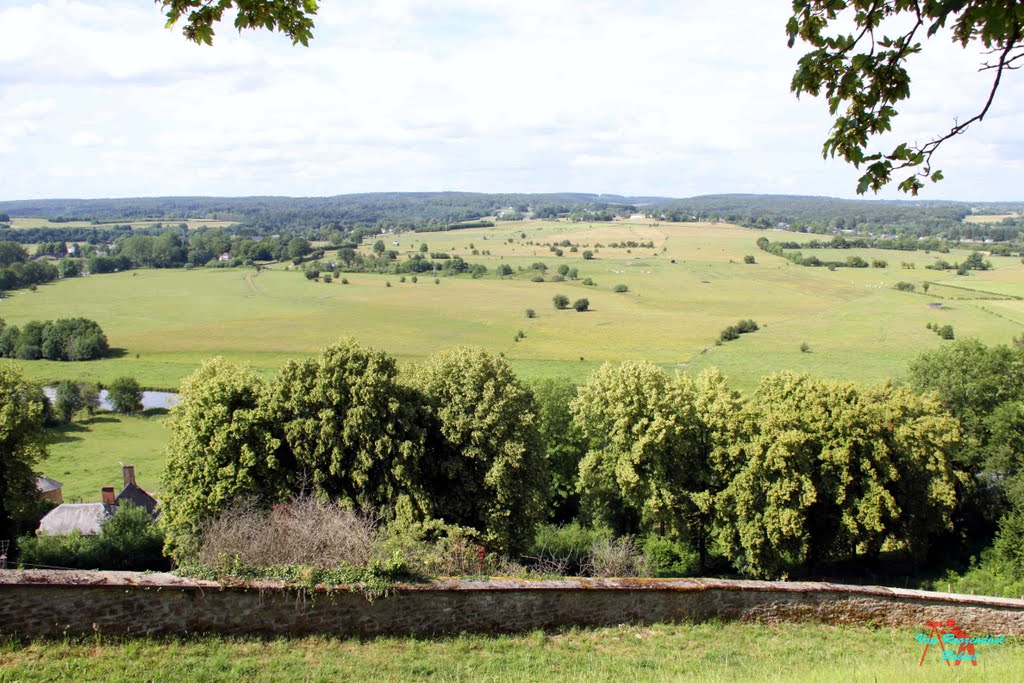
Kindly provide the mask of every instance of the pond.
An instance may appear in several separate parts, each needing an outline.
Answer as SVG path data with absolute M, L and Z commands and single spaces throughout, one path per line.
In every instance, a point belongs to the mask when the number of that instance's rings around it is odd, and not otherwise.
M 173 392 L 155 391 L 142 391 L 142 398 L 143 410 L 158 409 L 166 409 L 176 404 L 178 400 L 178 394 Z M 108 400 L 108 393 L 105 389 L 100 392 L 100 409 L 107 410 L 114 409 Z M 56 389 L 52 386 L 43 386 L 43 393 L 53 402 L 56 394 Z

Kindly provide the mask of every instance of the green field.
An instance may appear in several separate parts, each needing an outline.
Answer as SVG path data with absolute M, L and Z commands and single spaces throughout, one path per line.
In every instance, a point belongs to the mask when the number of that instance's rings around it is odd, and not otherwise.
M 101 499 L 101 486 L 112 485 L 119 491 L 122 483 L 121 464 L 135 465 L 139 485 L 151 493 L 158 494 L 164 465 L 164 451 L 169 435 L 160 411 L 149 411 L 141 416 L 128 416 L 104 413 L 50 431 L 49 456 L 39 464 L 39 469 L 44 475 L 62 482 L 64 502 L 91 502 Z
M 0 316 L 12 323 L 77 315 L 96 319 L 106 331 L 118 357 L 85 363 L 21 362 L 28 376 L 47 381 L 63 378 L 106 381 L 129 374 L 148 387 L 172 389 L 205 358 L 222 354 L 271 375 L 286 359 L 314 353 L 345 334 L 386 350 L 404 362 L 417 361 L 443 347 L 466 342 L 504 354 L 523 377 L 562 375 L 582 379 L 600 362 L 647 358 L 667 368 L 690 372 L 719 365 L 739 389 L 751 389 L 761 375 L 785 368 L 868 382 L 901 375 L 909 359 L 942 341 L 925 327 L 928 321 L 952 325 L 958 337 L 975 336 L 989 343 L 1006 342 L 1024 330 L 1024 292 L 1024 266 L 1017 258 L 991 257 L 996 269 L 964 276 L 924 268 L 937 254 L 875 250 L 816 250 L 819 258 L 858 256 L 887 260 L 887 269 L 805 268 L 757 250 L 754 241 L 763 233 L 720 224 L 688 224 L 532 222 L 500 224 L 495 228 L 384 236 L 389 248 L 413 254 L 422 239 L 434 251 L 445 251 L 488 266 L 490 273 L 477 281 L 465 276 L 400 283 L 395 275 L 347 274 L 351 284 L 312 282 L 280 265 L 258 273 L 249 269 L 146 270 L 88 277 L 15 292 L 0 302 Z M 541 261 L 553 271 L 562 263 L 579 269 L 579 281 L 533 283 L 530 264 Z M 754 318 L 762 330 L 716 347 L 719 330 L 741 318 Z M 551 297 L 589 298 L 591 312 L 554 311 Z M 579 252 L 558 257 L 538 243 L 567 239 L 580 245 Z M 933 283 L 930 294 L 897 292 L 891 286 L 901 280 Z M 595 247 L 624 240 L 654 241 L 655 249 Z M 512 278 L 499 279 L 494 272 L 504 262 L 518 271 Z M 770 239 L 809 239 L 814 236 L 769 232 Z M 940 255 L 950 262 L 963 259 L 967 252 Z M 630 287 L 625 295 L 611 292 L 618 282 Z M 593 261 L 580 256 L 586 248 L 597 249 Z M 929 302 L 944 302 L 943 311 L 928 309 Z M 745 254 L 755 255 L 757 264 L 743 264 Z M 537 318 L 526 319 L 525 308 L 536 309 Z M 490 255 L 471 255 L 472 248 L 491 251 Z M 914 262 L 915 270 L 900 268 L 901 261 Z M 597 283 L 593 288 L 581 284 L 587 276 Z M 527 338 L 513 341 L 520 329 Z M 812 351 L 799 351 L 805 341 Z
M 1017 638 L 997 646 L 978 646 L 978 666 L 948 667 L 929 651 L 929 659 L 919 666 L 923 647 L 915 643 L 916 630 L 883 630 L 803 624 L 773 624 L 707 623 L 696 625 L 629 626 L 495 637 L 469 635 L 436 639 L 388 638 L 365 640 L 306 638 L 272 640 L 211 638 L 107 640 L 96 639 L 0 644 L 0 681 L 184 681 L 340 681 L 347 680 L 386 681 L 434 680 L 447 681 L 648 681 L 685 680 L 720 681 L 1017 681 L 1024 666 L 1024 648 Z

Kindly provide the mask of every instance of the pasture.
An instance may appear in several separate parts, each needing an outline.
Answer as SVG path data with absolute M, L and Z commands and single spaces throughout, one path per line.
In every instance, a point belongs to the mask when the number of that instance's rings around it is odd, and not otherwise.
M 119 492 L 122 482 L 121 464 L 135 465 L 138 484 L 150 493 L 159 494 L 164 464 L 164 449 L 170 436 L 162 418 L 163 410 L 153 410 L 137 416 L 128 416 L 109 413 L 100 413 L 90 418 L 49 430 L 48 457 L 38 465 L 42 473 L 63 483 L 64 502 L 92 502 L 100 499 L 101 486 L 111 485 Z
M 911 357 L 943 342 L 925 326 L 930 322 L 952 325 L 958 338 L 971 336 L 1001 344 L 1024 331 L 1024 285 L 1024 267 L 1018 258 L 992 257 L 994 270 L 962 276 L 923 268 L 938 259 L 963 260 L 967 251 L 942 254 L 864 249 L 814 251 L 821 259 L 852 256 L 888 261 L 888 269 L 805 268 L 758 250 L 754 241 L 764 233 L 771 239 L 809 239 L 813 236 L 754 231 L 721 224 L 660 224 L 623 222 L 601 224 L 554 222 L 500 223 L 494 228 L 384 235 L 385 244 L 404 259 L 425 242 L 431 252 L 443 251 L 489 267 L 484 278 L 419 276 L 415 284 L 396 275 L 343 274 L 351 283 L 311 281 L 280 263 L 258 272 L 246 269 L 141 270 L 69 280 L 12 293 L 0 302 L 0 316 L 10 323 L 73 316 L 93 318 L 102 325 L 116 351 L 113 358 L 82 363 L 18 362 L 28 376 L 45 382 L 65 378 L 106 382 L 126 374 L 153 388 L 173 389 L 205 358 L 220 354 L 270 375 L 288 359 L 314 353 L 345 334 L 392 353 L 403 362 L 415 362 L 443 347 L 470 343 L 504 355 L 523 377 L 566 376 L 582 381 L 600 362 L 644 358 L 671 370 L 692 372 L 718 365 L 738 388 L 750 390 L 763 374 L 786 369 L 869 383 L 900 376 Z M 742 318 L 754 318 L 763 329 L 716 347 L 719 331 Z M 554 294 L 590 300 L 590 312 L 552 308 Z M 561 264 L 578 269 L 577 281 L 549 282 Z M 556 257 L 543 243 L 566 240 L 579 246 Z M 609 247 L 610 242 L 654 242 L 654 248 Z M 544 282 L 531 282 L 538 261 L 548 266 Z M 899 280 L 917 284 L 915 294 L 892 289 Z M 500 279 L 495 272 L 502 263 L 513 267 L 513 276 Z M 616 284 L 627 285 L 629 292 L 614 293 Z M 742 263 L 746 254 L 754 255 L 756 264 Z M 596 253 L 590 261 L 581 256 L 587 249 Z M 943 303 L 941 311 L 928 308 L 928 303 Z M 920 285 L 931 283 L 927 296 Z
M 197 637 L 185 639 L 73 639 L 27 643 L 0 642 L 0 680 L 41 681 L 58 679 L 120 681 L 137 681 L 144 662 L 146 680 L 260 681 L 279 680 L 329 681 L 344 680 L 404 681 L 419 680 L 464 681 L 656 681 L 697 679 L 707 681 L 919 681 L 979 680 L 1004 681 L 1016 679 L 1024 663 L 1024 649 L 1017 638 L 1000 645 L 978 646 L 977 667 L 966 662 L 953 668 L 941 662 L 934 646 L 922 664 L 916 629 L 891 630 L 804 624 L 704 623 L 583 629 L 498 636 L 463 635 L 437 639 L 381 638 L 362 640 L 303 638 L 270 640 Z

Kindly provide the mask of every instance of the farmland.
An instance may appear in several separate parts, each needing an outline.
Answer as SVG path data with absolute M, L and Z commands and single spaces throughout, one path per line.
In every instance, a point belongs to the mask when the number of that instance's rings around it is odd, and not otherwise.
M 437 233 L 401 233 L 384 236 L 403 260 L 426 241 L 431 252 L 443 251 L 489 268 L 484 278 L 420 276 L 415 284 L 396 275 L 344 274 L 350 283 L 311 281 L 277 263 L 258 272 L 250 269 L 138 270 L 60 282 L 13 293 L 0 303 L 0 317 L 16 325 L 32 319 L 83 316 L 97 320 L 107 333 L 116 357 L 87 363 L 19 362 L 28 376 L 44 381 L 66 378 L 107 382 L 120 375 L 134 376 L 146 387 L 172 389 L 206 357 L 217 355 L 245 362 L 269 376 L 289 358 L 311 354 L 345 334 L 391 353 L 404 362 L 416 362 L 442 347 L 470 343 L 504 355 L 522 377 L 566 376 L 581 380 L 601 362 L 643 358 L 686 373 L 718 365 L 738 388 L 751 390 L 760 376 L 784 368 L 867 383 L 900 376 L 909 358 L 942 342 L 925 327 L 930 322 L 953 325 L 958 337 L 975 336 L 989 343 L 1006 343 L 1024 328 L 1024 265 L 1016 258 L 992 257 L 994 269 L 965 276 L 923 268 L 938 258 L 936 254 L 867 249 L 814 251 L 822 259 L 858 257 L 888 260 L 889 268 L 807 268 L 757 250 L 754 243 L 760 232 L 719 224 L 692 224 L 528 222 Z M 757 333 L 716 347 L 719 331 L 742 318 L 754 318 L 762 327 Z M 590 312 L 555 311 L 550 302 L 555 294 L 590 300 Z M 562 263 L 578 270 L 578 280 L 549 281 Z M 580 246 L 558 257 L 542 244 L 567 240 Z M 606 245 L 621 241 L 654 242 L 654 248 L 612 248 Z M 547 265 L 546 282 L 531 282 L 538 261 Z M 895 291 L 892 286 L 901 280 L 917 284 L 917 293 Z M 514 274 L 501 280 L 495 273 L 502 263 L 512 267 Z M 810 239 L 803 234 L 769 233 L 777 239 Z M 950 262 L 966 257 L 955 251 L 940 257 Z M 597 252 L 591 261 L 581 257 L 586 248 Z M 613 293 L 616 284 L 626 284 L 629 292 Z M 756 257 L 755 265 L 742 262 L 747 253 Z M 932 287 L 926 296 L 920 288 L 926 280 Z M 928 308 L 927 303 L 943 303 L 941 311 Z M 527 319 L 527 307 L 538 313 Z
M 937 254 L 866 249 L 813 251 L 819 258 L 842 260 L 851 255 L 888 261 L 888 268 L 809 268 L 758 250 L 754 243 L 761 232 L 720 224 L 662 224 L 619 222 L 592 225 L 540 221 L 435 233 L 401 233 L 383 236 L 403 261 L 425 242 L 431 252 L 445 252 L 488 267 L 485 277 L 419 277 L 355 273 L 342 274 L 350 283 L 312 281 L 278 263 L 264 268 L 139 270 L 74 279 L 12 293 L 0 302 L 0 317 L 19 326 L 27 320 L 82 316 L 99 321 L 115 350 L 114 357 L 91 362 L 15 361 L 28 376 L 44 383 L 62 379 L 107 382 L 119 376 L 135 376 L 143 386 L 172 390 L 206 358 L 217 355 L 246 363 L 268 377 L 290 358 L 313 354 L 345 334 L 395 355 L 401 363 L 417 362 L 443 347 L 470 343 L 504 355 L 523 379 L 562 376 L 582 381 L 603 362 L 645 358 L 669 370 L 693 373 L 717 365 L 737 388 L 750 392 L 761 376 L 784 368 L 867 383 L 901 377 L 908 361 L 923 350 L 944 343 L 926 324 L 952 325 L 958 337 L 975 336 L 988 343 L 1005 343 L 1024 329 L 1024 267 L 1017 258 L 992 257 L 994 269 L 965 276 L 924 268 L 937 259 L 962 260 L 967 252 Z M 65 496 L 93 499 L 101 484 L 116 480 L 119 461 L 133 460 L 150 488 L 158 489 L 167 435 L 160 418 L 101 416 L 60 433 L 51 445 L 45 473 L 66 483 Z M 723 327 L 751 317 L 762 327 L 756 332 L 718 346 L 715 342 Z M 589 299 L 590 311 L 554 310 L 552 296 Z M 562 263 L 578 270 L 578 280 L 549 281 Z M 566 241 L 579 245 L 575 253 L 565 246 L 561 258 L 542 244 Z M 804 241 L 814 237 L 797 233 L 768 233 L 773 240 Z M 892 287 L 899 280 L 917 284 L 917 292 L 899 292 Z M 532 282 L 538 261 L 548 266 L 544 282 Z M 623 242 L 654 243 L 654 248 L 608 247 Z M 495 274 L 502 263 L 512 267 L 513 275 L 502 279 Z M 628 292 L 614 293 L 616 284 L 626 284 Z M 596 252 L 590 261 L 581 256 L 586 249 Z M 931 282 L 927 296 L 920 285 Z M 749 253 L 757 263 L 743 263 Z

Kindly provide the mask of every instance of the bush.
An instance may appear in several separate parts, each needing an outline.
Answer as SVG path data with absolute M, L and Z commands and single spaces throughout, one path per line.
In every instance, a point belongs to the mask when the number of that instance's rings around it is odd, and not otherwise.
M 911 292 L 915 292 L 916 286 L 912 283 L 904 281 L 900 281 L 893 286 L 900 291 Z
M 581 298 L 576 300 L 573 304 L 573 308 L 578 312 L 586 312 L 589 308 L 589 300 L 585 298 Z
M 759 328 L 758 324 L 753 319 L 748 319 L 744 320 L 740 320 L 736 325 L 736 328 L 740 334 L 743 334 L 757 331 Z
M 551 283 L 552 282 L 561 282 L 565 281 L 565 277 L 561 275 L 556 274 L 550 278 Z
M 563 310 L 568 308 L 569 304 L 569 298 L 566 296 L 561 294 L 557 294 L 552 299 L 554 307 L 559 310 Z
M 754 256 L 749 254 L 744 256 L 744 263 L 747 264 L 755 264 L 756 260 Z
M 610 543 L 612 539 L 612 531 L 606 528 L 586 528 L 576 522 L 564 525 L 543 525 L 538 527 L 534 543 L 524 560 L 534 569 L 543 574 L 580 575 L 588 568 L 592 548 L 599 543 Z
M 614 293 L 624 293 L 629 291 L 628 286 L 620 283 L 615 285 L 613 289 Z
M 440 283 L 440 279 L 435 277 L 434 282 L 434 284 L 439 285 Z
M 255 567 L 268 567 L 284 565 L 300 565 L 324 568 L 343 566 L 368 567 L 379 536 L 376 519 L 372 516 L 344 510 L 334 503 L 321 503 L 312 498 L 302 497 L 287 503 L 278 504 L 268 510 L 260 509 L 252 500 L 236 503 L 204 528 L 198 560 L 201 565 L 212 566 L 234 563 Z
M 728 326 L 721 332 L 719 337 L 721 341 L 729 341 L 734 340 L 739 338 L 740 334 L 738 330 L 735 326 Z
M 341 280 L 341 284 L 346 285 L 350 284 L 349 283 L 349 280 L 346 278 L 342 278 Z
M 802 342 L 800 346 L 800 350 L 802 353 L 806 353 L 810 352 L 810 345 L 806 342 Z
M 651 535 L 642 541 L 642 548 L 646 569 L 649 575 L 656 577 L 680 577 L 694 574 L 698 571 L 699 563 L 699 555 L 695 550 L 682 543 L 660 535 Z
M 582 284 L 586 286 L 596 286 L 596 284 L 593 279 L 588 277 L 588 278 L 583 279 Z
M 584 572 L 594 577 L 611 578 L 623 578 L 643 576 L 647 574 L 647 569 L 643 554 L 638 549 L 632 537 L 625 536 L 615 540 L 603 540 L 596 543 L 591 547 Z
M 97 536 L 84 536 L 76 531 L 66 536 L 43 535 L 19 539 L 20 561 L 27 564 L 86 569 L 98 569 L 132 571 L 163 571 L 169 569 L 170 563 L 163 555 L 164 536 L 161 530 L 152 520 L 146 510 L 127 503 L 119 506 L 113 515 L 101 527 L 101 533 Z
M 527 308 L 525 312 L 527 318 L 534 318 L 536 317 L 536 313 L 534 309 Z
M 142 391 L 138 383 L 134 378 L 121 377 L 114 380 L 108 388 L 108 399 L 115 412 L 127 414 L 138 412 L 142 409 Z
M 533 282 L 544 282 L 545 278 L 541 275 L 536 275 L 531 278 L 532 283 Z
M 945 340 L 954 340 L 954 331 L 951 325 L 947 324 L 942 326 L 938 328 L 937 332 L 940 337 Z

